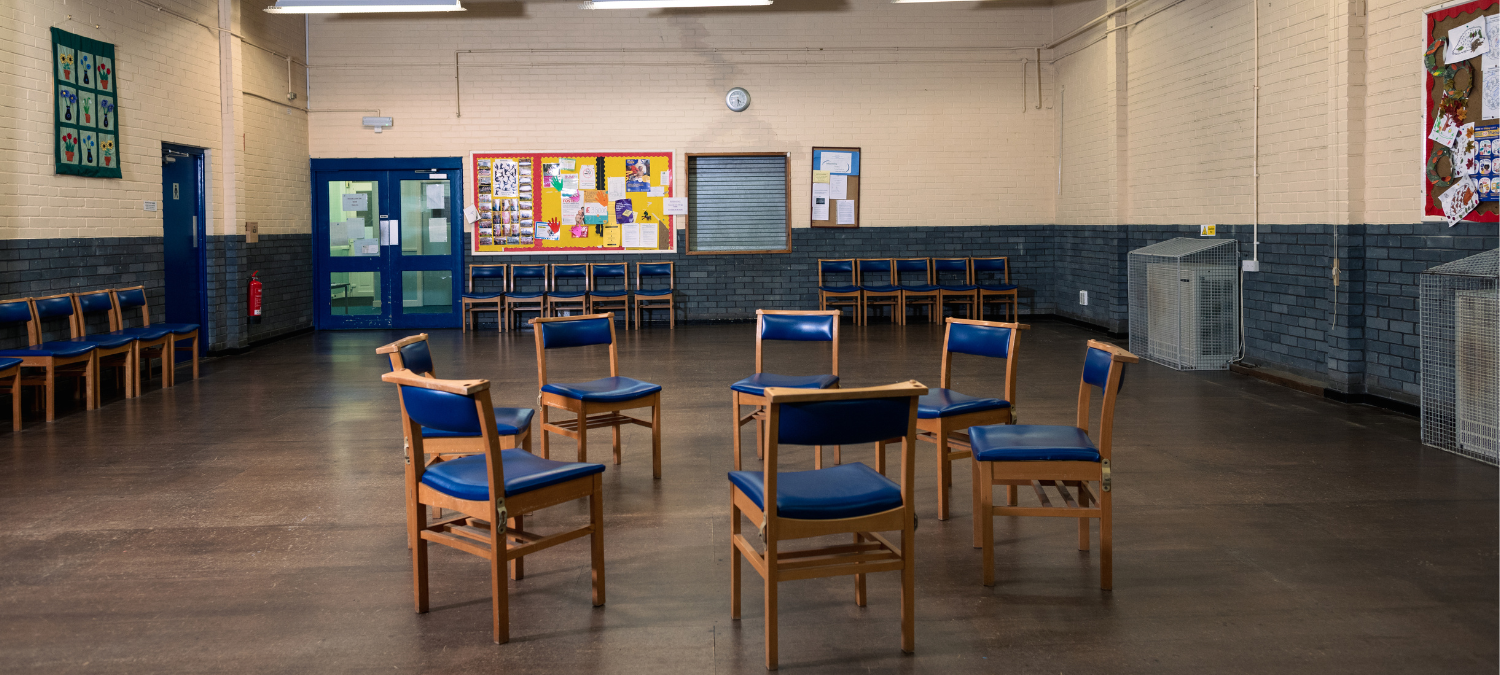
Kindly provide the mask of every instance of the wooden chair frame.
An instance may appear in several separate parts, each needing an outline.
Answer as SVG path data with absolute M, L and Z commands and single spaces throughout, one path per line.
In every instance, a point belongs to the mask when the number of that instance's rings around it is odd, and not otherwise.
M 966 309 L 966 314 L 964 318 L 973 319 L 979 318 L 978 310 L 979 306 L 977 289 L 962 291 L 939 289 L 939 312 L 951 305 L 963 305 Z M 973 285 L 974 276 L 971 261 L 967 258 L 933 258 L 933 264 L 934 284 L 941 286 L 941 273 L 938 269 L 939 262 L 950 260 L 963 260 L 965 267 L 964 275 L 965 281 L 962 285 Z
M 857 283 L 861 291 L 862 306 L 860 311 L 859 320 L 860 325 L 868 325 L 868 312 L 873 307 L 890 307 L 893 324 L 904 325 L 903 317 L 897 315 L 901 307 L 901 293 L 893 259 L 882 258 L 880 259 L 856 259 L 855 263 Z M 873 291 L 868 288 L 865 276 L 867 272 L 865 263 L 883 264 L 887 266 L 887 270 L 889 281 L 887 285 L 898 289 L 891 291 Z M 874 274 L 879 274 L 879 271 L 870 271 Z
M 930 258 L 898 258 L 893 260 L 894 272 L 897 287 L 901 287 L 899 314 L 901 325 L 905 325 L 908 318 L 907 307 L 927 307 L 929 323 L 939 323 L 942 319 L 939 298 L 940 293 L 938 289 L 923 291 L 910 290 L 899 282 L 901 272 L 899 268 L 902 262 L 922 261 L 925 272 L 925 279 L 923 285 L 934 285 L 932 262 Z
M 669 329 L 675 329 L 675 263 L 668 261 L 662 261 L 651 263 L 636 263 L 635 290 L 631 295 L 631 304 L 636 329 L 641 329 L 644 325 L 641 319 L 641 310 L 667 309 L 669 313 Z M 642 295 L 638 292 L 642 290 L 641 279 L 643 275 L 641 269 L 643 265 L 661 265 L 668 265 L 669 288 L 672 292 L 665 295 Z M 643 276 L 663 276 L 658 274 L 647 274 Z
M 548 265 L 549 283 L 549 289 L 546 298 L 547 314 L 551 317 L 559 317 L 561 311 L 571 311 L 576 310 L 584 314 L 590 314 L 587 310 L 589 298 L 592 288 L 592 277 L 589 263 L 560 263 Z M 557 270 L 564 267 L 569 268 L 577 267 L 582 268 L 582 275 L 578 277 L 570 276 L 562 277 L 567 279 L 582 278 L 584 287 L 583 295 L 575 298 L 567 298 L 555 297 L 555 293 L 560 292 L 558 283 Z
M 484 446 L 481 438 L 456 438 L 444 437 L 425 440 L 425 446 L 429 455 L 429 462 L 440 459 L 445 460 L 476 453 L 483 452 Z M 428 342 L 428 334 L 423 333 L 407 337 L 377 348 L 376 353 L 388 355 L 392 372 L 409 370 L 400 351 L 402 347 L 418 342 Z M 531 452 L 531 436 L 529 427 L 519 434 L 498 436 L 501 449 L 520 448 Z M 435 373 L 425 375 L 413 373 L 422 376 L 437 379 Z
M 619 310 L 625 321 L 625 329 L 630 330 L 630 304 L 631 295 L 629 287 L 629 262 L 620 262 L 616 263 L 588 263 L 589 285 L 591 291 L 587 297 L 585 314 L 597 314 L 603 311 Z M 619 277 L 624 295 L 618 296 L 599 296 L 595 295 L 599 290 L 597 270 L 602 267 L 608 268 L 617 266 L 622 269 L 622 273 Z M 612 275 L 604 278 L 614 278 Z
M 510 564 L 512 579 L 523 579 L 523 557 L 584 536 L 591 537 L 592 603 L 595 607 L 605 605 L 605 571 L 603 549 L 603 505 L 601 473 L 512 496 L 503 495 L 504 470 L 487 380 L 437 380 L 403 370 L 384 374 L 381 380 L 391 383 L 453 393 L 472 398 L 482 427 L 483 450 L 488 459 L 490 494 L 488 501 L 465 500 L 446 495 L 420 482 L 429 465 L 412 459 L 426 456 L 420 425 L 411 419 L 402 401 L 402 427 L 406 442 L 405 477 L 408 534 L 412 550 L 415 611 L 420 614 L 429 611 L 427 542 L 437 543 L 484 558 L 490 563 L 494 641 L 498 644 L 509 642 L 509 589 L 502 566 Z M 590 524 L 557 534 L 543 535 L 524 530 L 523 517 L 540 509 L 583 498 L 589 498 Z M 426 507 L 451 510 L 457 514 L 429 521 Z
M 918 397 L 928 392 L 926 387 L 914 381 L 878 387 L 835 390 L 768 388 L 766 393 L 768 429 L 762 466 L 764 481 L 763 509 L 736 487 L 731 485 L 731 619 L 740 619 L 742 599 L 740 575 L 742 556 L 763 579 L 766 629 L 765 638 L 765 660 L 768 671 L 778 668 L 778 586 L 781 581 L 855 575 L 855 603 L 862 607 L 866 605 L 866 574 L 887 571 L 901 571 L 901 651 L 914 652 L 914 545 L 915 513 L 913 505 L 915 426 Z M 909 397 L 910 401 L 908 429 L 902 440 L 900 488 L 903 506 L 888 511 L 845 519 L 817 520 L 784 518 L 777 514 L 777 468 L 780 407 L 785 403 Z M 852 535 L 853 543 L 806 550 L 781 551 L 782 541 L 839 534 Z M 759 551 L 741 532 L 742 515 L 758 526 L 764 551 Z M 879 533 L 901 530 L 900 546 Z
M 764 456 L 765 425 L 767 421 L 766 398 L 731 389 L 733 429 L 733 455 L 736 467 L 739 468 L 742 449 L 741 428 L 752 421 L 756 422 L 756 452 L 758 459 Z M 755 374 L 763 374 L 763 339 L 765 315 L 815 315 L 832 317 L 832 376 L 839 377 L 839 333 L 841 309 L 813 311 L 791 310 L 757 310 L 755 365 Z M 821 447 L 815 447 L 815 469 L 823 468 L 823 453 Z M 751 413 L 742 417 L 740 413 L 741 406 L 755 406 Z M 836 446 L 835 464 L 841 462 L 841 446 Z M 883 459 L 878 470 L 883 473 Z M 838 388 L 838 383 L 834 383 L 830 388 Z
M 172 333 L 168 345 L 172 358 L 163 358 L 164 370 L 170 372 L 170 377 L 164 375 L 164 386 L 174 386 L 177 380 L 176 371 L 176 352 L 191 351 L 192 363 L 192 379 L 199 378 L 200 343 L 201 327 L 188 333 L 180 334 Z M 112 289 L 115 309 L 121 325 L 117 330 L 124 329 L 125 318 L 122 306 L 119 300 L 119 293 L 124 291 L 141 290 L 144 299 L 148 296 L 143 285 Z M 142 326 L 150 326 L 149 301 L 140 304 Z M 178 342 L 191 342 L 191 347 L 178 346 Z
M 1118 346 L 1090 339 L 1087 347 L 1109 352 L 1111 359 L 1103 395 L 1099 437 L 1096 442 L 1102 461 L 1028 461 L 998 462 L 973 460 L 975 545 L 983 550 L 983 586 L 994 585 L 994 537 L 993 518 L 999 516 L 1033 516 L 1078 518 L 1078 550 L 1088 551 L 1090 543 L 1089 519 L 1100 519 L 1100 560 L 1101 590 L 1112 589 L 1112 511 L 1111 452 L 1114 409 L 1125 363 L 1138 363 L 1137 356 Z M 1092 385 L 1081 377 L 1078 395 L 1076 426 L 1088 433 Z M 1040 506 L 1018 506 L 1015 486 L 1032 486 Z M 994 505 L 993 485 L 1007 485 L 1007 504 L 998 506 Z M 1045 487 L 1055 488 L 1063 503 L 1055 506 L 1044 491 Z
M 101 375 L 106 367 L 121 368 L 120 381 L 126 399 L 133 398 L 139 395 L 140 382 L 138 372 L 139 364 L 137 340 L 132 339 L 129 344 L 120 347 L 106 348 L 101 345 L 96 347 L 95 354 L 97 362 L 96 373 Z M 79 294 L 69 293 L 49 297 L 69 297 L 73 313 L 70 317 L 70 336 L 76 340 L 87 341 L 87 333 L 86 320 Z M 96 408 L 102 406 L 102 376 L 101 381 L 93 388 Z M 113 297 L 111 296 L 109 315 L 110 326 L 114 326 L 113 309 Z M 106 359 L 119 361 L 118 365 L 106 363 Z M 101 292 L 97 291 L 83 295 L 93 295 Z
M 468 332 L 472 320 L 474 331 L 478 329 L 477 317 L 472 316 L 476 313 L 494 311 L 497 315 L 498 330 L 504 331 L 504 294 L 510 291 L 509 287 L 508 264 L 491 264 L 475 263 L 468 265 L 467 294 L 474 294 L 475 268 L 499 268 L 502 289 L 499 296 L 488 299 L 461 297 L 461 308 L 462 332 Z M 480 278 L 492 278 L 486 276 Z
M 150 380 L 152 376 L 151 360 L 156 359 L 161 363 L 162 388 L 171 386 L 171 370 L 168 354 L 172 353 L 172 333 L 158 338 L 148 339 L 138 336 L 135 340 L 135 355 L 132 360 L 135 365 L 134 386 L 138 397 L 142 389 L 141 382 Z M 79 295 L 90 295 L 94 293 L 106 293 L 110 296 L 111 306 L 109 318 L 111 331 L 119 331 L 124 329 L 122 312 L 115 289 L 107 289 Z M 144 360 L 144 373 L 141 364 Z
M 981 287 L 977 289 L 978 294 L 979 310 L 978 317 L 983 319 L 985 315 L 985 308 L 991 304 L 998 304 L 1004 307 L 1008 307 L 1008 311 L 1003 315 L 1002 320 L 1017 321 L 1019 316 L 1018 307 L 1018 288 L 1001 291 L 987 290 Z M 1003 265 L 1003 284 L 1011 285 L 1010 276 L 1011 268 L 1008 257 L 1002 256 L 971 258 L 970 263 L 974 282 L 977 286 L 980 282 L 978 265 L 980 261 L 1001 260 Z
M 21 377 L 22 365 L 17 364 L 6 368 L 0 368 L 0 392 L 8 393 L 12 400 L 13 431 L 18 432 L 22 430 L 22 381 Z M 19 357 L 0 357 L 1 360 Z
M 610 327 L 609 360 L 611 377 L 619 377 L 616 331 L 612 313 L 569 317 L 544 317 L 533 320 L 538 368 L 539 407 L 542 457 L 550 459 L 549 431 L 576 440 L 578 462 L 587 461 L 587 431 L 594 428 L 611 427 L 613 464 L 621 464 L 621 426 L 627 424 L 649 428 L 652 433 L 652 469 L 654 479 L 661 479 L 661 416 L 660 391 L 630 400 L 614 402 L 593 402 L 570 398 L 541 390 L 548 382 L 546 349 L 544 345 L 544 325 L 553 322 L 607 319 Z M 650 422 L 622 413 L 622 411 L 646 407 L 653 409 Z M 576 416 L 570 420 L 549 421 L 548 411 L 552 408 L 572 413 Z
M 534 311 L 538 313 L 538 318 L 548 316 L 546 302 L 550 276 L 547 264 L 514 264 L 510 265 L 507 287 L 507 293 L 504 304 L 504 324 L 500 330 L 507 331 L 513 327 L 516 315 L 522 312 Z M 539 296 L 535 298 L 513 298 L 510 294 L 519 292 L 517 280 L 517 272 L 523 269 L 530 270 L 539 268 L 542 273 L 538 276 L 531 276 L 521 277 L 531 279 L 540 278 L 542 288 Z
M 42 387 L 45 400 L 45 421 L 50 422 L 55 421 L 55 381 L 58 375 L 66 376 L 83 377 L 85 381 L 81 388 L 85 401 L 86 410 L 95 409 L 98 361 L 94 349 L 85 354 L 71 357 L 41 356 L 14 356 L 22 360 L 21 368 L 38 368 L 44 370 L 41 376 L 21 374 L 20 385 Z M 40 323 L 33 297 L 20 300 L 3 302 L 24 302 L 30 314 L 27 324 L 28 345 L 35 346 L 42 343 Z
M 857 258 L 841 258 L 839 259 L 818 259 L 819 311 L 828 311 L 830 306 L 851 306 L 854 310 L 853 318 L 855 325 L 861 325 L 860 318 L 863 314 L 863 293 L 858 290 L 850 292 L 836 292 L 823 290 L 828 285 L 824 278 L 824 263 L 850 263 L 850 286 L 858 288 Z

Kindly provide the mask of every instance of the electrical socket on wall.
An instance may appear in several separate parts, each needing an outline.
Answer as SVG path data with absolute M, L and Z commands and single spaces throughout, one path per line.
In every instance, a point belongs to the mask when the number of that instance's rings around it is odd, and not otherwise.
M 1088 305 L 1089 303 L 1088 291 L 1084 290 L 1079 290 L 1079 305 Z

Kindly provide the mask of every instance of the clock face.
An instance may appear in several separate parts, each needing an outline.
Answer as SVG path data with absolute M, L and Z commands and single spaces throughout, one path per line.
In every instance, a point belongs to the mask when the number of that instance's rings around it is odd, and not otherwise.
M 736 87 L 729 91 L 725 98 L 727 107 L 735 112 L 740 112 L 748 108 L 750 101 L 750 95 L 744 88 Z

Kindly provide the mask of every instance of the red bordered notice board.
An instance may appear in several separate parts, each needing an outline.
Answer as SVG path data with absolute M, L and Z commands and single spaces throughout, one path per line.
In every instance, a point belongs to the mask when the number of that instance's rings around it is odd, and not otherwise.
M 1437 76 L 1424 64 L 1424 124 L 1421 130 L 1424 140 L 1422 191 L 1425 216 L 1443 216 L 1443 209 L 1439 198 L 1449 187 L 1448 183 L 1453 175 L 1451 156 L 1442 144 L 1428 137 L 1439 114 L 1445 88 L 1450 85 L 1447 75 Z M 1500 11 L 1500 0 L 1476 0 L 1426 14 L 1425 27 L 1426 46 L 1431 49 L 1439 39 L 1447 38 L 1450 30 L 1464 25 L 1481 16 L 1493 15 Z M 1483 118 L 1482 57 L 1475 57 L 1466 61 L 1455 74 L 1451 87 L 1458 92 L 1468 90 L 1467 99 L 1461 106 L 1465 119 L 1458 124 L 1475 123 L 1476 129 L 1495 124 L 1500 120 Z M 1488 191 L 1480 190 L 1482 202 L 1463 220 L 1477 222 L 1500 222 L 1500 189 Z M 1439 48 L 1433 58 L 1434 65 L 1440 69 L 1446 67 L 1443 50 Z M 1497 174 L 1492 160 L 1488 171 L 1476 176 L 1476 180 L 1485 180 Z M 1488 36 L 1491 44 L 1500 43 L 1500 36 Z
M 674 251 L 676 238 L 674 217 L 665 215 L 665 199 L 673 195 L 674 175 L 672 151 L 661 152 L 560 154 L 485 152 L 471 153 L 469 162 L 472 202 L 478 216 L 469 235 L 470 249 L 475 255 L 610 253 L 650 253 Z

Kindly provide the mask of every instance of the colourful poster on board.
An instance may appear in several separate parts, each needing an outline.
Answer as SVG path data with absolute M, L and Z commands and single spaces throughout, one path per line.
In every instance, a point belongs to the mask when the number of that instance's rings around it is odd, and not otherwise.
M 121 178 L 116 76 L 113 68 L 115 60 L 114 45 L 98 41 L 51 27 L 54 82 L 55 173 L 94 177 Z

